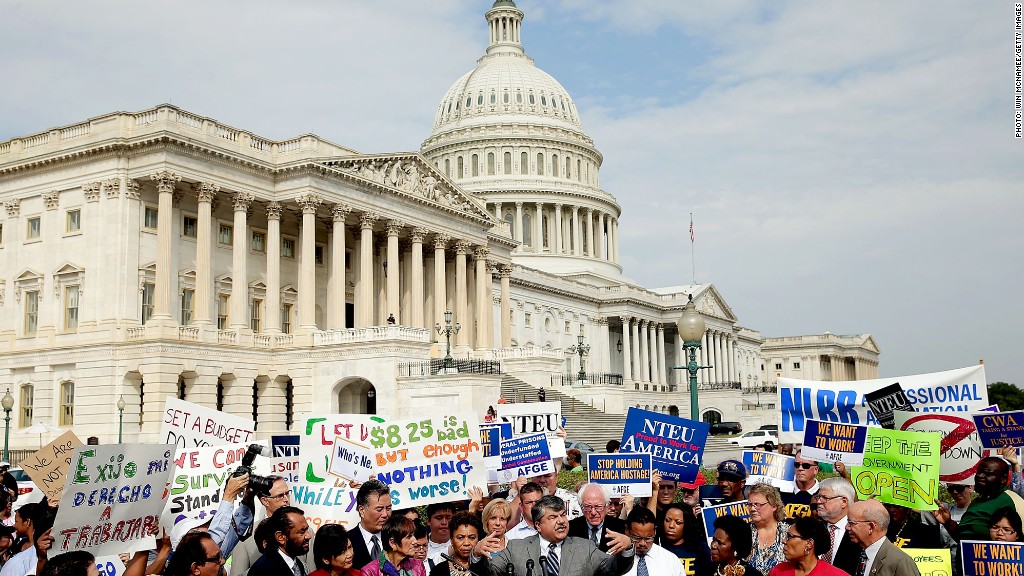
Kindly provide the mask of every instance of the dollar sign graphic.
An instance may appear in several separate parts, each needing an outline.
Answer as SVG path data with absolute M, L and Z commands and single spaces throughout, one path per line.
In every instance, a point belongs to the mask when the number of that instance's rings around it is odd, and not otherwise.
M 372 438 L 371 443 L 374 448 L 381 448 L 385 443 L 384 432 L 380 427 L 376 427 L 371 430 L 371 434 Z

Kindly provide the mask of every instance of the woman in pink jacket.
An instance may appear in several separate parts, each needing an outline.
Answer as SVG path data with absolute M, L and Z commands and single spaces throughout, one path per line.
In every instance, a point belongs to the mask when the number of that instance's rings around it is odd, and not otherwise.
M 382 531 L 383 549 L 379 557 L 362 568 L 360 576 L 426 576 L 425 566 L 422 561 L 414 557 L 417 540 L 415 534 L 416 526 L 414 521 L 404 516 L 394 514 L 387 522 Z

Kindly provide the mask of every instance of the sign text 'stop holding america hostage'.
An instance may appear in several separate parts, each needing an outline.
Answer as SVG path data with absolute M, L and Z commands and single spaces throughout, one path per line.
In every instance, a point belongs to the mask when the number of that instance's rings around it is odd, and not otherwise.
M 916 412 L 974 412 L 989 405 L 983 365 L 942 372 L 873 380 L 845 382 L 823 382 L 779 378 L 780 442 L 802 442 L 805 420 L 814 419 L 840 423 L 878 425 L 878 421 L 867 406 L 865 394 L 899 381 Z

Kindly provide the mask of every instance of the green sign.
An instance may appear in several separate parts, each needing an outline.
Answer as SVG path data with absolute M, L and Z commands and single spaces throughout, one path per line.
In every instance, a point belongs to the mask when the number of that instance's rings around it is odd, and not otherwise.
M 937 508 L 935 501 L 938 495 L 941 435 L 937 433 L 904 431 L 872 427 L 867 432 L 863 465 L 851 468 L 851 479 L 857 491 L 859 499 L 875 498 L 881 502 L 900 505 L 919 510 L 933 510 Z

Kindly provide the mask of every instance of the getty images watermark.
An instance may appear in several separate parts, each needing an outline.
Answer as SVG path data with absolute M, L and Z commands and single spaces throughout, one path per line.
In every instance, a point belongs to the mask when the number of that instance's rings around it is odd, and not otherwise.
M 1014 34 L 1015 38 L 1014 55 L 1015 64 L 1014 85 L 1014 114 L 1015 118 L 1014 125 L 1014 136 L 1018 139 L 1022 139 L 1022 123 L 1024 123 L 1024 109 L 1022 109 L 1022 31 L 1022 3 L 1018 1 L 1015 5 L 1015 19 Z

